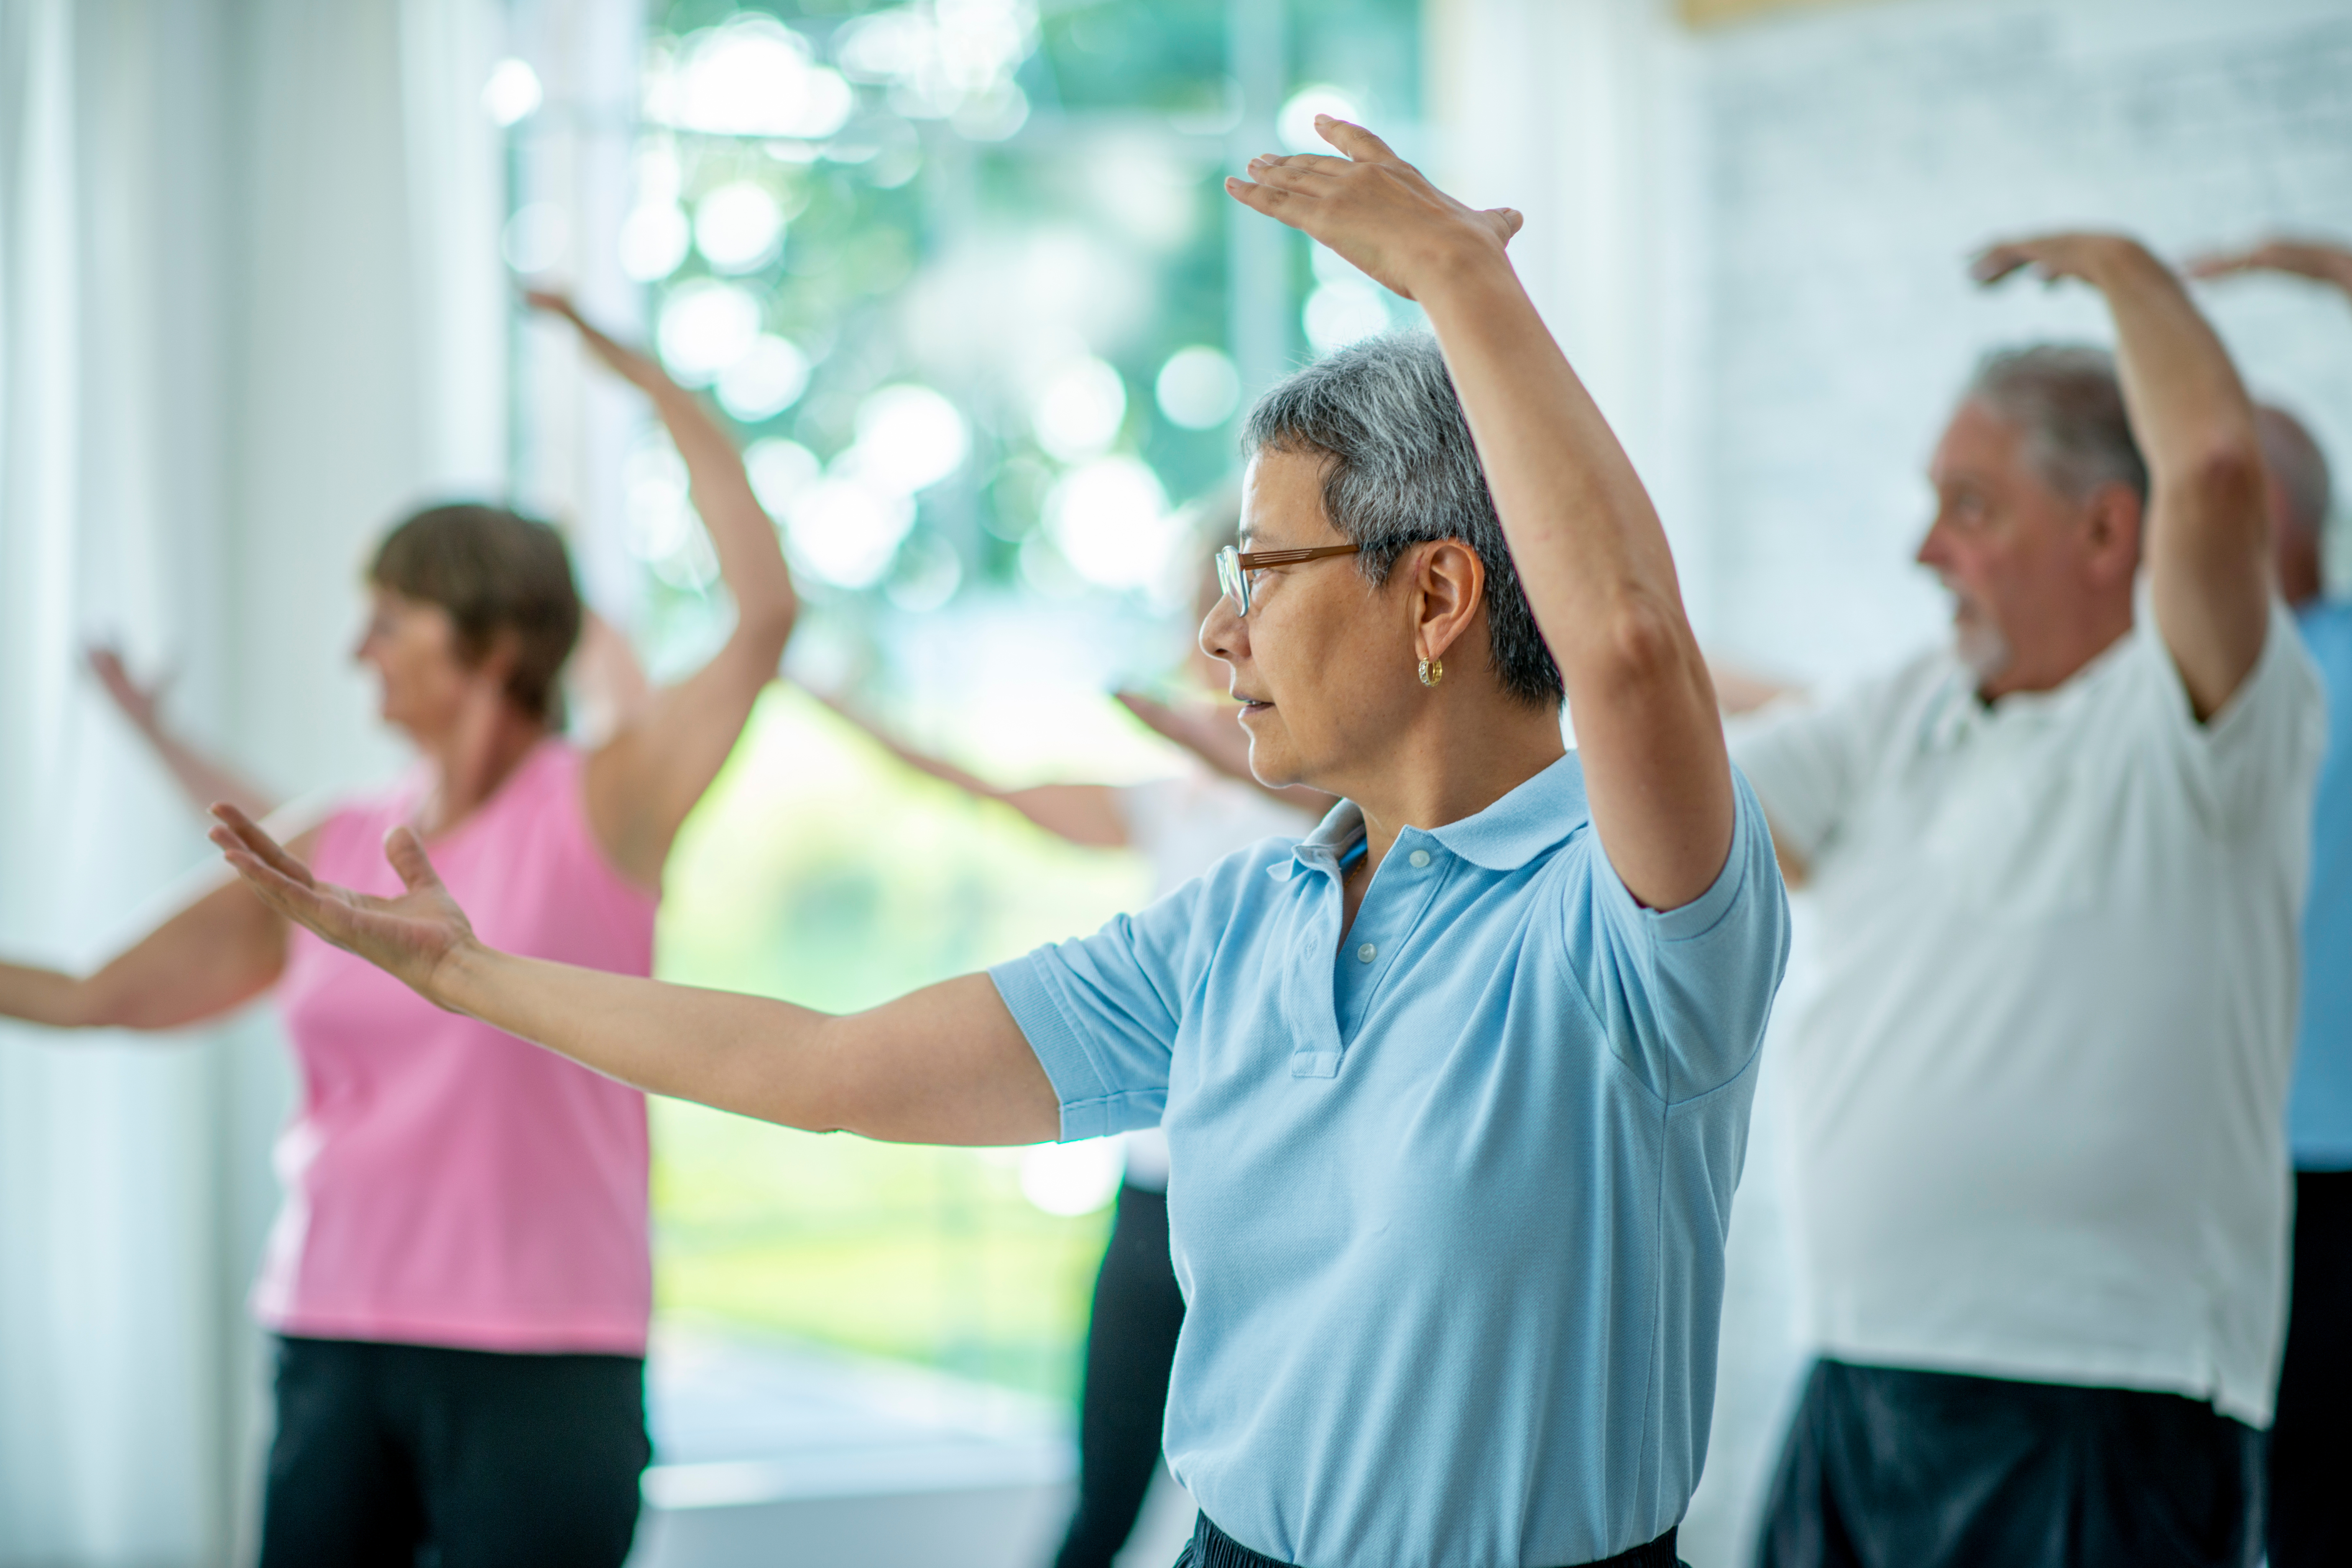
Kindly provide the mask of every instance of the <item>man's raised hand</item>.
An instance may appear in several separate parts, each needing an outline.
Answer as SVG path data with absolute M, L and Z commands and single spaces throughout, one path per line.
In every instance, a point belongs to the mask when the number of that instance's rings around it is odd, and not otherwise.
M 2096 283 L 2098 271 L 2120 253 L 2138 249 L 2137 243 L 2121 236 L 2094 233 L 2064 233 L 1998 243 L 1989 247 L 1971 260 L 1968 272 L 1978 283 L 1989 286 L 2026 269 L 2050 284 L 2070 277 Z
M 1317 132 L 1344 156 L 1265 154 L 1250 162 L 1248 179 L 1227 178 L 1224 188 L 1235 199 L 1309 236 L 1403 298 L 1414 299 L 1423 280 L 1456 264 L 1466 254 L 1499 254 L 1524 221 L 1514 208 L 1475 209 L 1444 194 L 1368 130 L 1328 116 L 1318 116 Z
M 381 899 L 318 880 L 308 867 L 234 805 L 224 804 L 212 807 L 217 825 L 209 833 L 229 864 L 268 905 L 331 942 L 378 965 L 438 1005 L 449 1006 L 434 986 L 453 957 L 476 943 L 469 921 L 436 875 L 415 832 L 404 825 L 387 836 L 384 853 L 406 889 L 397 899 Z
M 2267 272 L 2291 275 L 2334 285 L 2352 293 L 2352 247 L 2328 240 L 2275 237 L 2242 250 L 2210 253 L 2192 259 L 2185 269 L 2190 278 L 2206 280 L 2250 273 Z

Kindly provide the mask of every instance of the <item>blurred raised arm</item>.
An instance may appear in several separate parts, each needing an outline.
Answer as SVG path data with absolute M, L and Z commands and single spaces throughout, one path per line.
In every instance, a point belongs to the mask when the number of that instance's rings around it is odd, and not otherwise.
M 1226 702 L 1174 706 L 1132 689 L 1115 692 L 1116 700 L 1155 732 L 1189 751 L 1217 773 L 1247 784 L 1273 798 L 1318 817 L 1329 810 L 1336 797 L 1304 785 L 1270 786 L 1258 780 L 1249 768 L 1249 738 L 1238 726 L 1235 705 Z
M 2142 548 L 2158 626 L 2200 721 L 2225 706 L 2260 657 L 2269 626 L 2272 585 L 2263 464 L 2251 400 L 2223 345 L 2174 273 L 2137 241 L 2111 234 L 2066 234 L 1996 245 L 1978 258 L 1972 271 L 1988 285 L 2025 268 L 2051 280 L 2077 278 L 2102 291 L 2117 333 L 2117 370 L 2130 426 L 2149 469 L 2150 490 Z
M 673 381 L 652 358 L 618 342 L 583 318 L 564 297 L 535 292 L 525 296 L 531 306 L 570 321 L 596 358 L 648 396 L 688 469 L 693 500 L 708 531 L 737 613 L 733 632 L 709 662 L 680 682 L 650 692 L 590 759 L 585 784 L 590 818 L 602 843 L 622 872 L 647 887 L 657 886 L 677 831 L 730 753 L 761 691 L 773 679 L 799 606 L 774 525 L 754 495 L 739 451 L 700 399 Z
M 142 685 L 131 676 L 114 647 L 100 645 L 85 650 L 89 665 L 111 701 L 167 769 L 185 799 L 200 814 L 216 801 L 228 801 L 255 817 L 268 816 L 278 803 L 236 771 L 183 741 L 162 719 L 160 710 L 163 682 Z
M 1638 900 L 1655 909 L 1686 904 L 1711 886 L 1727 860 L 1735 819 L 1731 775 L 1706 664 L 1685 618 L 1667 540 L 1640 479 L 1516 277 L 1504 248 L 1522 220 L 1512 209 L 1474 210 L 1439 191 L 1367 130 L 1320 116 L 1318 130 L 1343 156 L 1267 157 L 1252 162 L 1249 179 L 1226 182 L 1234 198 L 1308 235 L 1425 310 L 1451 368 L 1528 603 L 1568 688 L 1595 827 L 1613 868 Z
M 2278 237 L 2242 250 L 2210 253 L 2192 260 L 2186 268 L 2188 275 L 2202 280 L 2262 272 L 2289 275 L 2327 284 L 2352 299 L 2352 247 L 2338 241 Z
M 142 938 L 93 971 L 85 974 L 0 962 L 0 1016 L 59 1029 L 109 1028 L 170 1030 L 219 1017 L 259 995 L 274 984 L 285 965 L 289 925 L 238 879 L 227 879 L 200 891 Z M 313 831 L 293 840 L 306 852 L 316 837 Z
M 223 808 L 214 836 L 230 863 L 271 908 L 393 973 L 439 1006 L 469 1015 L 635 1087 L 809 1131 L 847 1131 L 890 1141 L 991 1145 L 1041 1142 L 1059 1134 L 1059 1102 L 1051 1083 L 987 975 L 950 980 L 857 1015 L 833 1016 L 765 998 L 692 988 L 513 956 L 483 946 L 433 871 L 415 834 L 401 827 L 387 841 L 387 855 L 407 890 L 399 899 L 376 899 L 316 880 L 304 864 L 233 808 Z
M 812 692 L 817 700 L 908 767 L 979 798 L 1005 804 L 1044 830 L 1077 846 L 1113 849 L 1129 845 L 1129 831 L 1112 786 L 1097 784 L 1055 784 L 1007 790 L 940 758 L 914 748 L 894 736 L 858 709 L 832 695 Z

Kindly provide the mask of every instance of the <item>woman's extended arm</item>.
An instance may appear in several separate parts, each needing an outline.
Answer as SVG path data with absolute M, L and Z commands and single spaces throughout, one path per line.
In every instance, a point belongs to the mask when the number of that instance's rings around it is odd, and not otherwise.
M 731 752 L 761 691 L 773 679 L 799 607 L 773 522 L 760 505 L 732 440 L 695 395 L 676 384 L 654 360 L 613 340 L 586 321 L 561 296 L 532 292 L 529 303 L 571 322 L 602 363 L 648 395 L 686 466 L 695 504 L 706 526 L 737 614 L 732 634 L 710 661 L 684 680 L 652 692 L 590 760 L 585 783 L 590 819 L 606 851 L 623 872 L 646 887 L 657 886 L 677 831 Z
M 173 1029 L 219 1016 L 258 996 L 274 984 L 286 963 L 288 923 L 242 883 L 233 878 L 207 889 L 93 973 L 79 975 L 0 962 L 0 1016 L 58 1028 Z M 308 834 L 294 841 L 307 851 L 315 836 Z
M 1643 905 L 1670 909 L 1696 898 L 1713 883 L 1727 858 L 1735 818 L 1731 776 L 1707 667 L 1685 615 L 1667 539 L 1640 479 L 1516 277 L 1504 248 L 1522 220 L 1510 209 L 1478 212 L 1444 195 L 1362 127 L 1318 116 L 1318 131 L 1346 156 L 1266 157 L 1252 162 L 1249 179 L 1226 182 L 1234 198 L 1306 233 L 1425 310 L 1454 376 L 1528 600 L 1567 685 L 1597 835 L 1622 880 Z
M 989 978 L 978 974 L 948 981 L 863 1013 L 834 1016 L 771 999 L 685 987 L 513 956 L 485 948 L 436 878 L 413 832 L 395 829 L 386 853 L 408 891 L 396 900 L 376 899 L 316 881 L 305 866 L 234 808 L 222 808 L 213 836 L 239 874 L 276 910 L 393 973 L 438 1005 L 467 1014 L 640 1089 L 812 1131 L 844 1130 L 890 1141 L 990 1145 L 1034 1142 L 1057 1136 L 1060 1109 L 1054 1089 Z
M 97 645 L 86 650 L 89 667 L 116 707 L 162 761 L 190 804 L 201 813 L 216 801 L 228 801 L 255 817 L 267 816 L 278 804 L 235 770 L 194 749 L 172 731 L 161 720 L 161 686 L 142 686 L 131 677 L 116 648 Z
M 1097 784 L 1057 784 L 1006 790 L 950 763 L 906 745 L 855 708 L 832 696 L 813 692 L 816 700 L 909 768 L 978 797 L 1007 805 L 1044 830 L 1082 847 L 1118 848 L 1129 845 L 1129 833 L 1112 786 Z

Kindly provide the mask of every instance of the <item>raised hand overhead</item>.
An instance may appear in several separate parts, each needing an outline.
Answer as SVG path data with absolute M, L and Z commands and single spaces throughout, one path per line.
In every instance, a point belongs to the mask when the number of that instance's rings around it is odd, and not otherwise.
M 2200 719 L 2218 713 L 2257 662 L 2267 633 L 2272 587 L 2262 459 L 2251 400 L 2223 345 L 2174 273 L 2135 239 L 2112 234 L 2066 233 L 1995 243 L 1975 258 L 1969 272 L 1987 286 L 2027 270 L 2051 283 L 2077 279 L 2102 291 L 2117 329 L 2116 371 L 2134 436 L 2148 467 L 2149 493 L 2142 548 L 2157 623 Z
M 758 696 L 773 679 L 798 613 L 798 602 L 775 526 L 755 496 L 735 443 L 698 395 L 677 384 L 652 357 L 620 342 L 591 322 L 562 295 L 535 290 L 524 296 L 529 306 L 570 323 L 601 363 L 647 395 L 687 468 L 694 505 L 708 532 L 737 614 L 727 641 L 705 666 L 676 684 L 656 690 L 619 716 L 618 729 L 592 758 L 586 780 L 590 814 L 599 835 L 621 869 L 645 886 L 656 886 L 677 832 L 733 748 Z
M 2242 249 L 2210 252 L 2190 259 L 2184 270 L 2189 278 L 2206 280 L 2264 272 L 2294 276 L 2327 283 L 2352 295 L 2352 244 L 2322 238 L 2276 237 Z
M 1725 864 L 1735 825 L 1731 779 L 1706 665 L 1685 616 L 1667 540 L 1640 479 L 1514 274 L 1504 248 L 1523 221 L 1513 208 L 1475 209 L 1443 193 L 1367 130 L 1325 116 L 1317 129 L 1341 155 L 1264 156 L 1225 185 L 1235 200 L 1306 233 L 1426 311 L 1447 362 L 1536 622 L 1567 686 L 1595 826 L 1619 877 L 1644 905 L 1672 909 L 1705 892 Z

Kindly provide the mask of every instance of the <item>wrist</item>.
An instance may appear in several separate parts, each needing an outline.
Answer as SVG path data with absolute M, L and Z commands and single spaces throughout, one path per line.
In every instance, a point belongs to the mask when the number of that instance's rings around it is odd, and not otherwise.
M 1410 290 L 1410 297 L 1426 307 L 1433 296 L 1468 287 L 1475 287 L 1512 271 L 1504 246 L 1492 234 L 1465 224 L 1433 239 L 1413 257 L 1401 278 Z
M 436 960 L 422 989 L 427 1000 L 446 1010 L 479 1017 L 476 1004 L 487 992 L 501 955 L 469 934 Z

